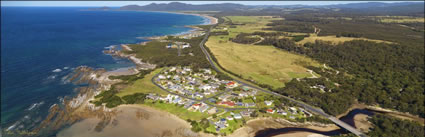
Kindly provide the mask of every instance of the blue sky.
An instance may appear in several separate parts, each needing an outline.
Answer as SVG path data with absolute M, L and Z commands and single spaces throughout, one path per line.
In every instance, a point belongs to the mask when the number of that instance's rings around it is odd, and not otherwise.
M 142 5 L 146 5 L 154 2 L 157 3 L 168 3 L 171 1 L 1 1 L 1 6 L 97 6 L 95 7 L 104 6 L 121 6 L 133 4 Z M 183 3 L 198 4 L 222 3 L 235 3 L 247 5 L 293 5 L 297 4 L 308 5 L 322 5 L 341 4 L 365 2 L 367 2 L 368 1 L 182 1 Z M 393 2 L 398 2 L 396 1 L 390 1 Z M 384 2 L 386 1 L 382 1 L 380 2 Z

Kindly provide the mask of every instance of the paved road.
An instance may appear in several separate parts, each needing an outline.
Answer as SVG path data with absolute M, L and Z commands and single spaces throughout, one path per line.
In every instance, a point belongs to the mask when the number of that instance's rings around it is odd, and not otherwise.
M 291 101 L 303 107 L 307 110 L 323 116 L 329 119 L 339 126 L 349 131 L 358 136 L 365 137 L 367 136 L 355 128 L 336 118 L 332 116 L 325 113 L 322 109 L 313 107 L 309 105 L 304 103 L 305 102 L 298 101 L 289 97 L 270 91 L 263 89 L 245 82 L 234 79 L 234 81 L 235 81 L 242 84 L 242 85 L 250 87 L 258 90 L 264 92 L 281 97 L 282 97 Z M 211 29 L 216 26 L 211 26 L 211 27 L 207 32 L 204 37 L 199 46 L 200 46 L 207 59 L 210 63 L 213 68 L 214 69 L 218 72 L 221 72 L 213 62 L 213 61 L 210 55 L 206 49 L 205 49 L 204 45 L 209 36 L 210 32 Z

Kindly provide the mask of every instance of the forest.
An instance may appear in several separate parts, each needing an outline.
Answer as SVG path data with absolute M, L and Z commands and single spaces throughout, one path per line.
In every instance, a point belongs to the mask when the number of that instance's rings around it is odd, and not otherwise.
M 195 69 L 204 68 L 209 68 L 210 66 L 209 62 L 208 62 L 198 44 L 202 41 L 203 36 L 199 36 L 201 37 L 197 37 L 189 39 L 182 39 L 175 37 L 169 37 L 167 38 L 170 42 L 151 41 L 144 45 L 135 44 L 129 45 L 134 51 L 124 51 L 124 53 L 129 54 L 136 54 L 136 57 L 141 59 L 145 62 L 158 65 L 156 67 L 179 66 L 177 65 L 184 66 L 191 66 Z M 191 46 L 190 48 L 182 49 L 181 52 L 181 56 L 178 56 L 178 49 L 174 48 L 168 48 L 164 47 L 172 41 L 176 41 L 189 43 Z
M 260 40 L 260 38 L 255 36 L 256 35 L 251 35 L 247 33 L 242 33 L 238 34 L 235 38 L 230 38 L 231 41 L 236 43 L 245 44 L 251 44 L 256 42 Z
M 403 120 L 379 114 L 374 116 L 373 116 L 370 121 L 375 125 L 368 134 L 369 136 L 374 137 L 383 137 L 381 136 L 390 137 L 400 137 L 404 136 L 407 137 L 423 137 L 424 135 L 424 131 L 423 126 L 420 125 L 420 123 L 408 121 L 409 120 Z
M 288 83 L 286 87 L 277 91 L 283 94 L 299 98 L 309 103 L 312 103 L 322 107 L 326 111 L 335 115 L 342 113 L 353 103 L 354 99 L 367 104 L 372 105 L 379 104 L 381 107 L 395 109 L 404 112 L 408 112 L 423 117 L 425 116 L 423 107 L 424 97 L 424 78 L 424 65 L 423 56 L 409 47 L 396 44 L 389 44 L 364 41 L 350 41 L 334 46 L 326 42 L 320 41 L 313 43 L 307 43 L 303 46 L 299 46 L 287 39 L 280 39 L 274 46 L 288 51 L 306 55 L 328 65 L 332 68 L 339 71 L 338 74 L 329 70 L 318 68 L 310 68 L 327 79 L 322 79 L 318 81 L 314 80 L 306 79 L 302 81 L 292 81 Z M 333 88 L 331 92 L 321 93 L 308 87 L 319 84 L 324 85 L 319 81 L 332 81 L 340 86 L 329 86 Z

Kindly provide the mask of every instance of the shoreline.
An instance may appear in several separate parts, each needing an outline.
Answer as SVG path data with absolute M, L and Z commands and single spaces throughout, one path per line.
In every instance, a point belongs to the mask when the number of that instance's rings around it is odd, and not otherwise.
M 94 76 L 93 73 L 85 76 L 91 78 L 91 80 L 96 81 L 101 87 L 93 90 L 95 91 L 88 92 L 81 90 L 78 96 L 71 97 L 70 102 L 75 102 L 74 100 L 78 100 L 76 102 L 80 102 L 77 106 L 73 105 L 75 103 L 71 103 L 67 102 L 63 104 L 67 107 L 71 107 L 76 108 L 70 112 L 70 114 L 65 116 L 65 119 L 77 119 L 83 120 L 96 118 L 101 120 L 97 126 L 104 127 L 106 126 L 104 122 L 106 122 L 112 118 L 115 114 L 116 110 L 124 108 L 129 107 L 129 105 L 120 105 L 115 108 L 107 108 L 104 106 L 96 106 L 89 102 L 95 100 L 95 96 L 99 94 L 105 90 L 109 90 L 113 84 L 117 83 L 121 80 L 113 80 L 109 79 L 109 76 L 132 75 L 137 74 L 139 69 L 152 69 L 156 68 L 156 65 L 143 62 L 133 54 L 125 54 L 120 51 L 125 50 L 131 51 L 132 49 L 125 44 L 121 44 L 121 50 L 115 50 L 115 48 L 109 48 L 108 50 L 104 50 L 104 53 L 107 54 L 124 58 L 126 58 L 133 62 L 135 66 L 131 67 L 120 68 L 113 70 L 103 72 Z M 190 27 L 194 29 L 187 32 L 181 32 L 185 34 L 179 34 L 176 36 L 190 34 L 200 30 L 192 27 Z M 181 119 L 174 115 L 168 112 L 167 113 L 173 117 L 177 118 L 186 124 L 188 124 L 185 120 Z M 80 123 L 76 121 L 67 121 L 72 125 Z M 207 24 L 216 23 L 217 19 L 213 20 L 215 21 L 211 21 Z M 160 37 L 172 36 L 174 34 L 169 34 Z M 52 112 L 48 112 L 53 115 L 57 113 L 57 111 Z M 49 117 L 45 123 L 51 123 Z M 61 132 L 67 129 L 62 129 L 58 131 Z M 210 20 L 214 17 L 210 17 L 208 19 Z M 81 98 L 82 95 L 85 98 Z M 150 109 L 155 109 L 154 107 Z M 88 85 L 91 86 L 91 84 Z
M 106 87 L 109 87 L 118 81 L 108 79 L 108 77 L 112 75 L 118 76 L 121 75 L 130 75 L 138 73 L 137 69 L 144 68 L 139 66 L 150 63 L 145 63 L 140 59 L 136 58 L 136 56 L 132 54 L 127 54 L 120 52 L 123 50 L 132 51 L 132 49 L 125 44 L 121 44 L 121 50 L 118 50 L 119 54 L 110 54 L 112 55 L 116 55 L 120 57 L 126 58 L 132 61 L 136 65 L 135 68 L 131 67 L 125 68 L 119 68 L 119 69 L 102 73 L 99 79 L 97 79 L 100 83 L 109 85 Z M 124 104 L 111 109 L 103 107 L 101 110 L 105 113 L 113 112 L 114 113 L 119 110 L 125 109 L 138 108 L 136 109 L 154 110 L 162 114 L 166 114 L 168 118 L 174 119 L 175 120 L 180 121 L 181 124 L 185 124 L 190 126 L 190 123 L 173 114 L 169 112 L 158 109 L 154 107 L 146 106 L 142 104 L 136 104 L 132 105 Z M 325 127 L 316 125 L 316 124 L 308 122 L 309 123 L 298 123 L 290 122 L 285 120 L 277 119 L 273 119 L 265 117 L 255 118 L 248 121 L 248 122 L 263 121 L 271 120 L 277 123 L 284 123 L 292 126 L 278 126 L 275 128 L 296 127 L 302 127 L 307 126 L 304 128 L 319 129 L 323 129 L 325 130 L 331 128 L 330 125 L 326 125 Z M 236 131 L 229 135 L 226 136 L 231 137 L 236 137 L 242 134 L 247 134 L 245 135 L 254 134 L 261 130 L 257 130 L 248 132 L 244 129 L 250 128 L 247 124 L 237 129 Z M 201 29 L 191 25 L 186 26 L 194 29 L 181 34 L 147 37 L 149 40 L 153 40 L 164 37 L 171 36 L 180 36 L 190 34 L 200 30 Z M 218 19 L 210 16 L 198 14 L 194 14 L 174 12 L 162 12 L 164 13 L 179 14 L 199 16 L 209 19 L 211 21 L 207 24 L 202 24 L 205 25 L 217 24 Z M 81 105 L 81 108 L 94 108 L 94 110 L 98 110 L 99 108 L 90 103 L 91 100 L 94 100 L 94 95 L 86 101 Z M 204 136 L 213 136 L 213 134 L 205 133 L 200 131 L 199 135 L 203 137 Z M 309 132 L 298 132 L 296 133 L 311 134 L 316 134 Z M 102 91 L 96 91 L 96 95 Z M 268 127 L 266 124 L 262 129 Z M 84 118 L 81 120 L 89 119 L 91 118 Z M 154 69 L 155 67 L 151 68 L 146 69 Z M 79 122 L 71 124 L 73 125 Z M 147 41 L 145 42 L 151 42 Z
M 63 101 L 57 102 L 49 108 L 46 117 L 42 117 L 39 124 L 28 132 L 41 135 L 48 133 L 56 133 L 65 129 L 64 125 L 73 125 L 82 120 L 93 118 L 96 118 L 104 120 L 110 119 L 115 113 L 113 109 L 110 109 L 104 106 L 96 106 L 89 101 L 97 100 L 94 97 L 102 92 L 102 91 L 109 90 L 113 84 L 120 82 L 120 80 L 113 80 L 109 79 L 109 76 L 116 76 L 137 74 L 139 69 L 154 69 L 157 65 L 145 63 L 134 55 L 130 55 L 121 53 L 121 57 L 129 59 L 135 66 L 118 68 L 111 70 L 106 70 L 102 68 L 93 68 L 85 66 L 79 66 L 68 75 L 66 80 L 78 84 L 84 84 L 84 86 L 73 89 L 77 92 L 75 95 L 68 95 L 64 97 Z M 176 36 L 190 34 L 199 29 L 194 28 L 193 27 L 190 31 L 182 32 L 178 34 L 168 34 L 163 36 L 178 35 Z M 213 19 L 198 25 L 208 25 L 217 21 L 212 16 L 207 19 Z M 132 50 L 131 48 L 125 45 L 120 45 L 124 47 L 119 50 Z M 106 46 L 105 49 L 111 51 L 112 46 Z M 178 13 L 169 13 L 173 15 Z M 195 13 L 190 15 L 195 16 Z
M 114 56 L 118 56 L 123 58 L 127 58 L 135 64 L 135 69 L 130 69 L 126 71 L 125 70 L 121 70 L 124 75 L 129 75 L 136 74 L 138 73 L 137 69 L 152 69 L 156 68 L 156 65 L 143 62 L 142 60 L 137 58 L 135 55 L 129 54 L 125 54 L 120 51 L 124 50 L 131 51 L 133 50 L 126 44 L 121 44 L 121 50 L 115 50 L 115 47 L 109 48 L 110 52 L 112 49 L 112 53 L 105 53 Z M 142 39 L 149 40 L 147 41 L 135 44 L 139 44 L 143 45 L 153 40 L 161 39 L 165 37 L 171 36 L 175 36 L 177 37 L 182 36 L 189 35 L 201 30 L 202 29 L 193 25 L 185 25 L 185 27 L 192 28 L 191 30 L 175 34 L 171 34 L 160 36 L 141 37 L 137 37 Z M 203 18 L 205 18 L 209 20 L 209 24 L 199 24 L 202 25 L 213 25 L 218 23 L 218 19 L 214 17 L 206 15 L 207 14 L 198 14 L 186 13 L 176 12 L 156 11 L 142 11 L 145 12 L 157 12 L 161 13 L 178 14 L 186 15 L 199 16 Z M 117 76 L 121 74 L 119 73 L 112 72 L 118 70 L 123 69 L 125 68 L 118 68 L 118 69 L 111 71 L 106 72 L 109 73 L 113 73 L 110 75 L 114 75 Z

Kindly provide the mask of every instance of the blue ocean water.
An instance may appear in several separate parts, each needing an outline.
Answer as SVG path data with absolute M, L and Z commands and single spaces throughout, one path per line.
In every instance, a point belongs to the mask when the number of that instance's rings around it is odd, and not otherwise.
M 33 122 L 42 120 L 45 116 L 50 106 L 55 103 L 60 102 L 58 98 L 74 93 L 75 85 L 61 81 L 61 78 L 72 71 L 72 68 L 82 65 L 97 68 L 104 68 L 111 70 L 123 67 L 128 67 L 133 65 L 130 61 L 123 59 L 115 59 L 108 55 L 102 53 L 105 47 L 112 45 L 118 45 L 124 43 L 133 43 L 145 41 L 136 37 L 143 37 L 175 34 L 189 31 L 191 29 L 182 26 L 187 25 L 205 24 L 206 19 L 197 16 L 154 12 L 116 11 L 85 11 L 86 7 L 1 7 L 1 127 L 5 129 L 15 124 L 16 128 L 20 126 L 30 126 L 27 124 L 17 124 L 15 123 L 23 119 L 31 119 Z

